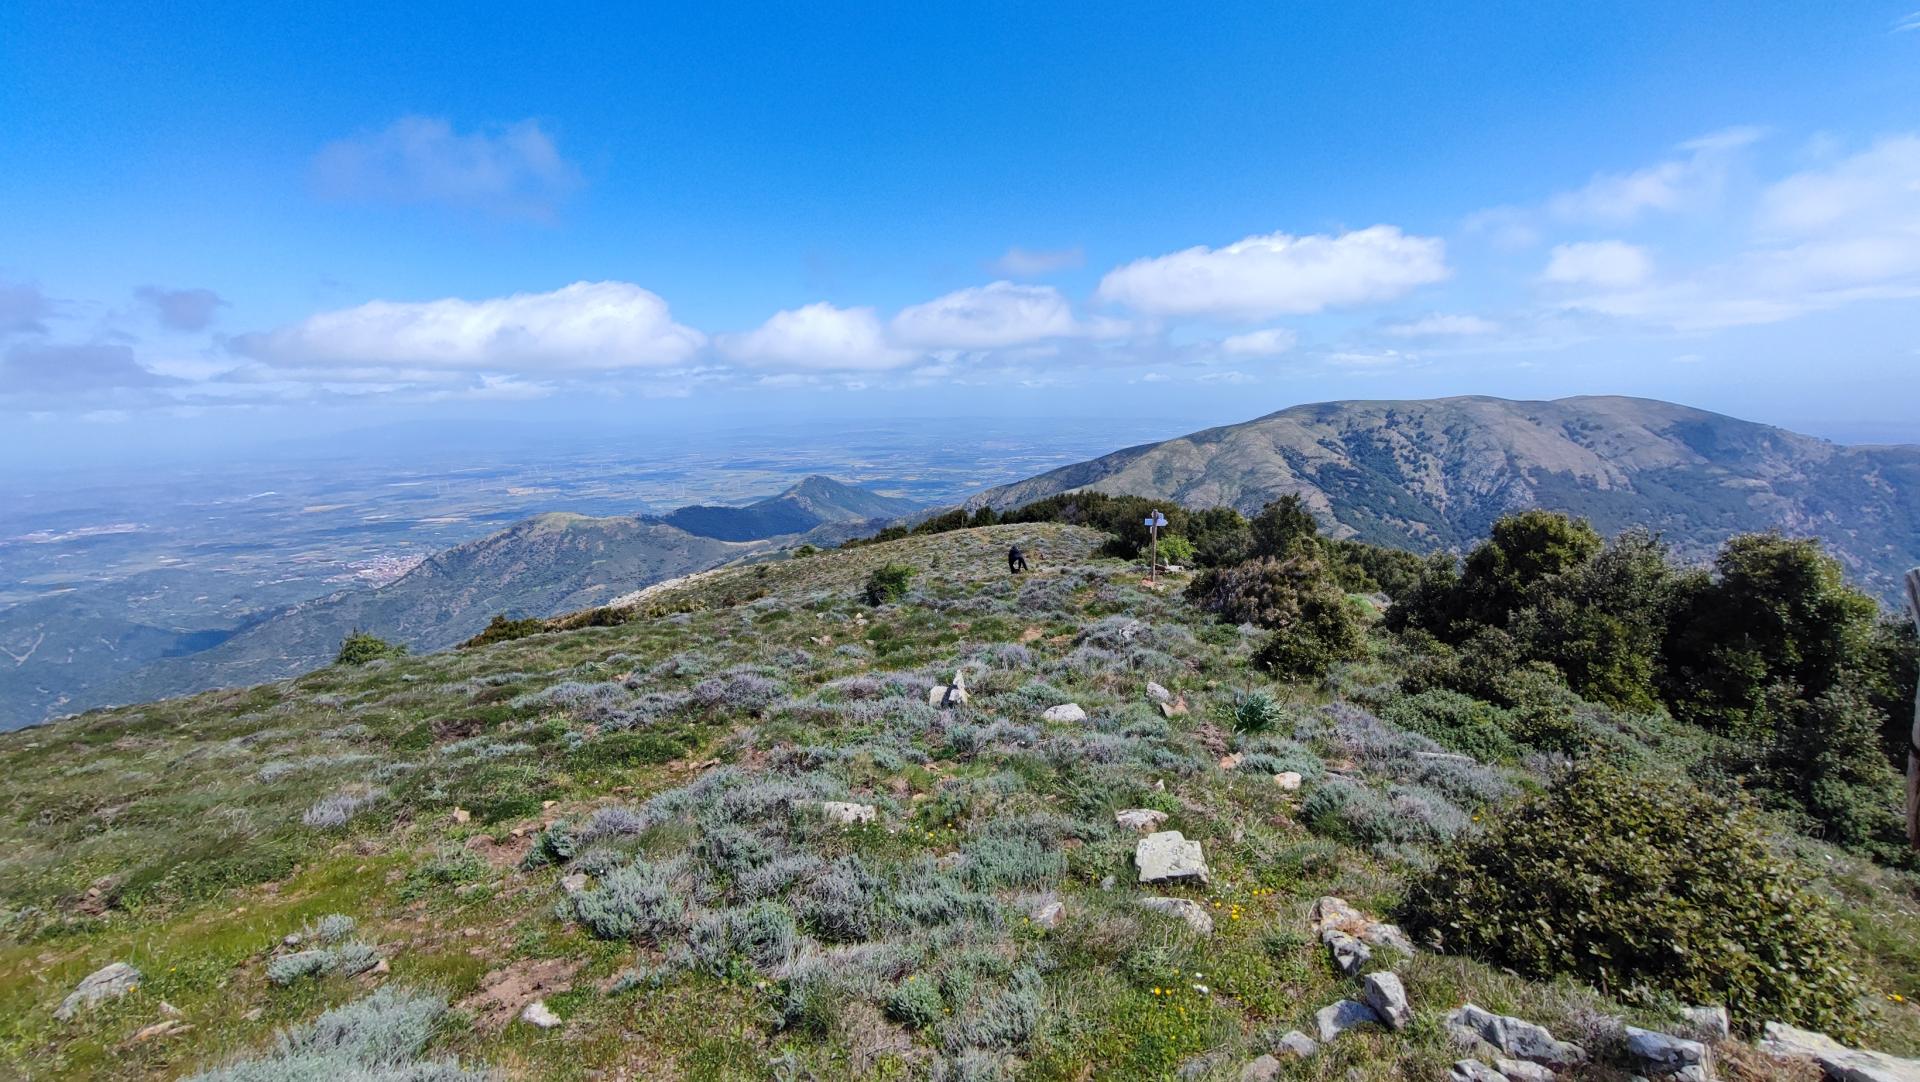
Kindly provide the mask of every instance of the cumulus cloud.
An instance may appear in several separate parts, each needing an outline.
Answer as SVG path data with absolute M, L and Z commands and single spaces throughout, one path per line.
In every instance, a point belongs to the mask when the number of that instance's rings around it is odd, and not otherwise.
M 1648 211 L 1675 211 L 1700 206 L 1718 198 L 1734 154 L 1761 138 L 1764 133 L 1758 128 L 1738 127 L 1712 133 L 1680 145 L 1685 155 L 1632 172 L 1597 175 L 1583 188 L 1555 196 L 1547 206 L 1556 217 L 1569 220 L 1615 224 L 1629 223 Z
M 819 369 L 870 370 L 897 368 L 913 360 L 916 354 L 888 343 L 883 326 L 872 307 L 842 309 L 825 302 L 777 312 L 760 327 L 748 332 L 721 336 L 716 342 L 724 355 L 745 364 Z
M 1285 328 L 1272 328 L 1227 337 L 1220 342 L 1220 350 L 1227 355 L 1241 357 L 1267 357 L 1280 355 L 1292 349 L 1297 344 L 1297 335 L 1293 330 Z
M 1059 291 L 1049 286 L 1030 286 L 1001 281 L 984 286 L 962 289 L 924 303 L 905 308 L 895 315 L 890 325 L 893 338 L 902 345 L 927 349 L 985 349 L 1014 345 L 1048 338 L 1071 336 L 1080 331 L 1069 303 Z
M 497 372 L 576 371 L 660 367 L 684 364 L 706 344 L 704 334 L 673 321 L 666 301 L 644 288 L 625 282 L 579 282 L 548 293 L 527 293 L 476 301 L 454 298 L 425 302 L 378 301 L 325 313 L 270 332 L 237 336 L 230 345 L 237 353 L 271 365 L 288 368 L 404 368 L 484 370 Z
M 362 133 L 327 144 L 314 158 L 312 169 L 317 190 L 327 198 L 399 203 L 438 203 L 512 216 L 543 218 L 581 183 L 577 169 L 560 154 L 552 138 L 532 119 L 493 129 L 457 133 L 446 119 L 407 115 L 380 131 Z
M 53 304 L 36 285 L 23 283 L 0 283 L 0 336 L 15 334 L 42 334 L 48 331 L 44 321 L 55 313 Z
M 1014 277 L 1032 277 L 1081 266 L 1084 262 L 1084 251 L 1078 247 L 1050 250 L 1030 250 L 1016 246 L 1011 248 L 992 264 L 992 268 L 1000 273 Z
M 212 290 L 203 288 L 181 289 L 170 289 L 148 286 L 137 290 L 136 296 L 151 307 L 160 323 L 169 329 L 190 332 L 204 330 L 211 323 L 218 308 L 226 306 L 227 302 Z
M 1560 284 L 1593 286 L 1611 289 L 1628 288 L 1644 282 L 1651 274 L 1652 262 L 1645 250 L 1617 239 L 1557 245 L 1552 249 L 1543 276 L 1547 281 Z
M 1390 335 L 1409 338 L 1481 336 L 1496 333 L 1502 329 L 1499 323 L 1475 315 L 1434 313 L 1409 320 L 1388 323 L 1384 329 Z
M 150 371 L 138 363 L 131 347 L 120 344 L 77 344 L 23 343 L 13 346 L 0 360 L 0 392 L 39 395 L 66 395 L 105 390 L 158 387 L 180 382 Z
M 1140 259 L 1110 271 L 1100 282 L 1098 296 L 1153 315 L 1213 317 L 1242 320 L 1263 319 L 1285 314 L 1311 314 L 1328 308 L 1389 300 L 1449 276 L 1442 239 L 1408 235 L 1395 226 L 1381 225 L 1337 235 L 1294 236 L 1282 233 L 1249 237 L 1221 248 L 1195 247 L 1163 256 Z

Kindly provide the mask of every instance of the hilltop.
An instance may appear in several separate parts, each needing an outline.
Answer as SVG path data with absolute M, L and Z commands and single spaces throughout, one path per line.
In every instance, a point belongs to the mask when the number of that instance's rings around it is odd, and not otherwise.
M 1575 397 L 1544 402 L 1460 397 L 1431 400 L 1333 402 L 1296 406 L 1250 421 L 1125 450 L 986 491 L 970 504 L 1008 510 L 1062 492 L 1085 490 L 1160 498 L 1194 508 L 1228 506 L 1250 514 L 1280 495 L 1298 493 L 1332 533 L 1378 544 L 1460 551 L 1482 536 L 1500 514 L 1541 506 L 1588 518 L 1605 534 L 1640 525 L 1661 532 L 1685 558 L 1702 558 L 1735 533 L 1767 529 L 1822 538 L 1856 578 L 1882 597 L 1896 598 L 1900 575 L 1920 561 L 1920 446 L 1847 446 L 1672 403 L 1625 397 Z
M 359 586 L 258 611 L 233 626 L 207 622 L 187 630 L 130 624 L 125 614 L 90 598 L 84 607 L 58 596 L 0 612 L 0 640 L 22 655 L 13 665 L 0 664 L 0 729 L 30 724 L 53 712 L 65 712 L 284 678 L 327 663 L 348 631 L 366 629 L 423 652 L 447 648 L 477 633 L 492 616 L 541 617 L 599 605 L 637 588 L 803 543 L 835 545 L 917 505 L 815 475 L 776 495 L 739 508 L 693 506 L 662 517 L 543 513 L 441 552 L 379 588 Z
M 1256 665 L 1268 633 L 1215 618 L 1184 594 L 1187 574 L 1145 584 L 1135 563 L 1102 556 L 1106 534 L 1050 522 L 971 528 L 722 569 L 521 638 L 470 649 L 322 669 L 274 683 L 93 713 L 0 737 L 0 1061 L 27 1078 L 177 1077 L 241 1062 L 219 1080 L 267 1078 L 296 1061 L 322 1077 L 367 1069 L 370 1077 L 705 1078 L 1441 1078 L 1464 1053 L 1449 1030 L 1478 1024 L 1466 1003 L 1548 1027 L 1561 1078 L 1611 1082 L 1636 1068 L 1619 1022 L 1691 1034 L 1673 995 L 1526 976 L 1392 917 L 1420 915 L 1418 886 L 1475 850 L 1556 781 L 1572 733 L 1601 742 L 1634 766 L 1616 785 L 1625 805 L 1647 815 L 1715 759 L 1721 738 L 1664 716 L 1583 702 L 1563 716 L 1417 688 L 1415 648 L 1378 627 L 1377 602 L 1345 598 L 1368 630 L 1360 651 L 1313 680 L 1273 676 Z M 1786 878 L 1763 892 L 1727 882 L 1749 922 L 1780 897 L 1816 907 L 1767 932 L 1857 979 L 1858 1004 L 1737 991 L 1729 998 L 1742 1036 L 1777 1009 L 1893 1052 L 1920 1052 L 1920 898 L 1911 875 L 1808 838 L 1783 817 L 1727 818 L 1725 796 L 1688 811 L 1691 843 L 1727 865 Z M 1710 908 L 1717 883 L 1649 835 L 1631 868 L 1656 935 L 1661 860 Z M 1141 883 L 1143 830 L 1179 831 L 1205 863 L 1205 878 Z M 141 975 L 65 1022 L 54 1014 L 85 976 L 122 961 Z M 1714 1047 L 1725 1078 L 1794 1077 L 1737 1036 Z M 1002 554 L 1018 540 L 1034 573 L 1009 578 Z M 941 710 L 931 700 L 960 673 L 968 698 Z M 1777 988 L 1812 978 L 1784 957 Z M 1718 935 L 1751 935 L 1755 924 L 1720 922 Z M 1325 1046 L 1294 1061 L 1306 1033 Z

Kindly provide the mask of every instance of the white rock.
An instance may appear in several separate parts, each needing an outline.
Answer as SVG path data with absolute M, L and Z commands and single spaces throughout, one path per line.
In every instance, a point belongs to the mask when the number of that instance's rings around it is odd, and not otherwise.
M 1067 703 L 1048 708 L 1043 712 L 1042 717 L 1046 722 L 1075 723 L 1086 721 L 1088 715 L 1077 703 Z
M 1280 1038 L 1275 1044 L 1276 1053 L 1298 1059 L 1308 1059 L 1319 1052 L 1319 1043 L 1299 1030 L 1292 1030 Z
M 114 962 L 96 971 L 82 980 L 55 1011 L 55 1017 L 61 1021 L 70 1020 L 80 1008 L 91 1008 L 102 1000 L 124 996 L 140 984 L 142 976 L 137 969 L 124 962 Z
M 1150 681 L 1146 684 L 1146 693 L 1150 700 L 1157 702 L 1169 702 L 1172 697 L 1168 689 L 1156 682 Z
M 1475 1060 L 1462 1058 L 1451 1067 L 1448 1074 L 1448 1082 L 1509 1082 L 1504 1074 Z
M 1637 1070 L 1654 1077 L 1679 1079 L 1683 1082 L 1704 1082 L 1711 1077 L 1711 1062 L 1709 1050 L 1702 1043 L 1628 1025 L 1624 1030 L 1630 1060 Z
M 874 821 L 877 813 L 876 806 L 849 802 L 827 801 L 819 804 L 823 814 L 829 819 L 842 824 L 870 823 Z
M 1557 1040 L 1543 1027 L 1514 1017 L 1495 1015 L 1469 1003 L 1448 1014 L 1445 1023 L 1461 1038 L 1482 1040 L 1506 1055 L 1556 1068 L 1566 1067 L 1585 1061 L 1585 1051 L 1578 1045 Z
M 928 706 L 945 709 L 968 704 L 969 698 L 965 687 L 954 685 L 934 685 L 928 692 Z
M 1374 972 L 1365 977 L 1363 999 L 1388 1026 L 1395 1030 L 1402 1030 L 1411 1022 L 1412 1014 L 1404 985 L 1398 976 L 1391 972 Z
M 1500 1074 L 1511 1082 L 1552 1082 L 1557 1077 L 1552 1070 L 1540 1064 L 1498 1056 L 1495 1064 Z
M 1034 924 L 1042 928 L 1051 929 L 1057 926 L 1064 917 L 1065 909 L 1063 902 L 1057 898 L 1047 897 L 1036 902 L 1029 915 Z
M 1368 922 L 1362 914 L 1343 899 L 1333 896 L 1324 896 L 1317 900 L 1310 913 L 1311 929 L 1317 933 L 1329 927 L 1335 927 L 1344 930 L 1356 930 L 1365 926 Z
M 1243 1067 L 1239 1076 L 1241 1082 L 1272 1082 L 1279 1076 L 1281 1065 L 1278 1059 L 1271 1055 L 1263 1055 L 1251 1061 Z
M 1330 927 L 1322 931 L 1321 938 L 1327 947 L 1336 966 L 1343 975 L 1350 977 L 1356 975 L 1361 967 L 1371 959 L 1371 950 L 1358 939 L 1336 928 Z
M 1140 840 L 1136 847 L 1135 859 L 1139 874 L 1138 881 L 1144 884 L 1176 879 L 1194 878 L 1203 884 L 1209 882 L 1209 871 L 1205 862 L 1201 845 L 1198 841 L 1188 841 L 1180 831 L 1163 831 L 1151 834 Z
M 527 1004 L 520 1014 L 522 1020 L 541 1029 L 552 1029 L 563 1025 L 563 1020 L 551 1011 L 543 1001 L 536 1000 Z
M 1778 1022 L 1765 1023 L 1758 1049 L 1777 1058 L 1809 1058 L 1819 1064 L 1829 1078 L 1841 1082 L 1920 1082 L 1920 1060 L 1903 1059 L 1872 1051 L 1851 1049 L 1823 1034 L 1803 1030 Z
M 1408 936 L 1395 924 L 1376 922 L 1368 925 L 1360 934 L 1359 938 L 1370 946 L 1391 948 L 1409 955 L 1414 954 L 1414 947 Z
M 1272 775 L 1275 785 L 1281 790 L 1291 792 L 1299 790 L 1303 783 L 1303 777 L 1297 772 L 1287 771 Z
M 564 876 L 560 879 L 559 884 L 564 893 L 571 895 L 579 893 L 585 890 L 588 884 L 588 876 L 581 872 L 575 872 Z
M 1362 1024 L 1380 1024 L 1380 1019 L 1371 1007 L 1357 1000 L 1342 1000 L 1321 1009 L 1316 1013 L 1315 1022 L 1320 1042 L 1324 1044 L 1330 1042 L 1347 1030 Z
M 1191 900 L 1165 897 L 1146 897 L 1139 900 L 1141 905 L 1151 910 L 1184 920 L 1195 932 L 1203 936 L 1211 936 L 1214 927 L 1213 920 L 1204 908 Z
M 1681 1013 L 1693 1034 L 1705 1041 L 1727 1040 L 1731 1031 L 1729 1014 L 1725 1006 L 1698 1006 L 1685 1008 Z
M 1115 818 L 1117 825 L 1136 832 L 1153 832 L 1168 819 L 1168 814 L 1154 809 L 1127 809 L 1116 813 Z

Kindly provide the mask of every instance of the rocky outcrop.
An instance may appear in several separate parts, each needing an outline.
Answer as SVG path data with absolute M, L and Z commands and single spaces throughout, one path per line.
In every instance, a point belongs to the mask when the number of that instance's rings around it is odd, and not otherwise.
M 1586 1053 L 1579 1045 L 1558 1040 L 1544 1027 L 1510 1016 L 1495 1015 L 1469 1003 L 1447 1014 L 1446 1024 L 1457 1040 L 1470 1045 L 1483 1042 L 1504 1055 L 1557 1069 L 1574 1066 L 1585 1061 Z
M 1168 820 L 1168 813 L 1151 809 L 1127 809 L 1116 813 L 1115 821 L 1120 827 L 1137 832 L 1153 832 Z
M 1775 1058 L 1810 1060 L 1818 1065 L 1833 1082 L 1920 1082 L 1920 1060 L 1898 1058 L 1873 1051 L 1852 1049 L 1823 1034 L 1800 1029 L 1780 1022 L 1770 1022 L 1765 1024 L 1759 1049 Z
M 1678 1082 L 1709 1082 L 1712 1076 L 1711 1056 L 1707 1046 L 1699 1042 L 1654 1031 L 1628 1026 L 1624 1030 L 1630 1062 L 1641 1074 L 1657 1079 L 1672 1079 Z
M 1147 897 L 1140 900 L 1141 905 L 1151 910 L 1183 920 L 1199 935 L 1210 936 L 1214 928 L 1213 920 L 1203 907 L 1190 900 L 1165 897 Z
M 1368 1024 L 1381 1024 L 1382 1020 L 1371 1006 L 1361 1001 L 1348 999 L 1328 1005 L 1316 1013 L 1315 1023 L 1320 1043 L 1324 1044 L 1332 1041 L 1348 1030 L 1356 1026 Z
M 1203 884 L 1210 881 L 1200 842 L 1187 840 L 1180 831 L 1164 831 L 1148 835 L 1137 844 L 1135 855 L 1139 883 L 1145 884 L 1193 878 Z
M 1047 708 L 1042 714 L 1043 721 L 1059 723 L 1075 723 L 1084 722 L 1088 716 L 1083 708 L 1075 703 L 1066 703 Z
M 1405 1028 L 1411 1022 L 1412 1014 L 1407 994 L 1404 985 L 1398 976 L 1391 972 L 1378 972 L 1367 975 L 1364 983 L 1363 999 L 1390 1028 L 1397 1031 Z
M 103 1000 L 120 998 L 135 989 L 141 982 L 141 973 L 128 963 L 115 962 L 96 971 L 82 980 L 55 1011 L 55 1017 L 62 1021 L 69 1021 L 82 1009 L 91 1009 Z

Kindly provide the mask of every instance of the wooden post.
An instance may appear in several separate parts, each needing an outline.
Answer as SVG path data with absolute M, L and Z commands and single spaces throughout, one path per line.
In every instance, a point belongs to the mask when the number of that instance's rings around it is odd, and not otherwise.
M 1920 692 L 1916 693 L 1915 717 L 1909 735 L 1909 746 L 1907 750 L 1906 790 L 1906 828 L 1910 846 L 1920 852 Z M 1920 626 L 1920 567 L 1907 572 L 1905 585 L 1909 606 L 1918 626 Z

